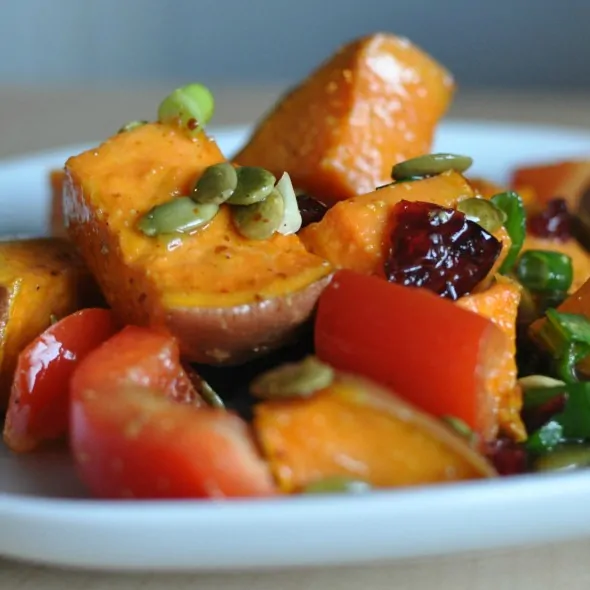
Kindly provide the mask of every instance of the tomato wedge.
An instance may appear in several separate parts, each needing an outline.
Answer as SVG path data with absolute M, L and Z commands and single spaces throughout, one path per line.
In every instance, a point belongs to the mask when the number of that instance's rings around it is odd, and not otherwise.
M 4 441 L 13 451 L 24 452 L 33 450 L 44 442 L 63 438 L 67 434 L 69 399 L 69 380 L 76 366 L 88 353 L 117 332 L 113 314 L 109 310 L 92 308 L 82 310 L 68 316 L 50 327 L 25 348 L 19 356 L 11 391 L 4 429 Z
M 375 277 L 344 270 L 338 271 L 320 298 L 315 328 L 315 346 L 318 357 L 341 370 L 360 374 L 389 387 L 403 398 L 435 416 L 452 415 L 463 420 L 486 439 L 493 437 L 496 429 L 495 405 L 492 387 L 497 365 L 504 356 L 510 353 L 510 340 L 489 320 L 466 310 L 423 289 L 403 287 Z
M 275 493 L 275 486 L 266 463 L 260 457 L 247 424 L 239 416 L 223 410 L 206 407 L 194 391 L 187 393 L 190 382 L 180 364 L 177 343 L 173 338 L 146 328 L 127 327 L 94 351 L 80 364 L 71 380 L 71 445 L 80 476 L 92 493 L 100 498 L 138 498 L 142 499 L 267 496 Z

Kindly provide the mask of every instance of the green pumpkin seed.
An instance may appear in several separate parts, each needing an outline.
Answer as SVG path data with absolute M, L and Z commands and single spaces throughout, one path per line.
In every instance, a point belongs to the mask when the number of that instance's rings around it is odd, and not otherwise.
M 118 130 L 118 133 L 122 133 L 126 132 L 131 131 L 148 123 L 148 121 L 142 120 L 135 120 L 129 122 L 123 126 Z
M 209 223 L 217 214 L 219 207 L 213 204 L 197 204 L 189 197 L 179 197 L 153 208 L 141 218 L 138 224 L 138 229 L 146 235 L 151 237 L 163 234 L 184 233 L 189 233 Z
M 564 382 L 544 375 L 531 375 L 520 378 L 517 383 L 521 387 L 523 391 L 534 389 L 548 388 L 552 388 L 564 385 L 566 384 Z
M 410 159 L 393 166 L 391 175 L 393 180 L 402 181 L 416 177 L 420 177 L 436 175 L 451 170 L 463 173 L 473 164 L 472 158 L 460 155 L 445 153 L 438 153 L 436 154 L 429 154 Z
M 262 240 L 270 238 L 278 229 L 283 221 L 285 208 L 283 199 L 281 195 L 277 190 L 273 190 L 265 200 L 248 206 L 237 206 L 232 208 L 232 214 L 235 225 L 240 234 L 249 239 Z
M 191 197 L 196 203 L 221 205 L 231 197 L 237 185 L 238 180 L 236 170 L 230 163 L 225 162 L 209 166 L 195 185 Z
M 371 486 L 367 482 L 341 476 L 333 476 L 313 482 L 303 488 L 302 493 L 307 494 L 319 494 L 342 493 L 363 493 L 371 490 Z
M 273 190 L 276 180 L 273 174 L 263 168 L 246 166 L 237 169 L 237 186 L 228 201 L 228 204 L 244 206 L 253 204 L 264 200 Z
M 225 405 L 222 399 L 212 387 L 209 383 L 199 376 L 193 378 L 197 381 L 196 388 L 198 392 L 205 402 L 211 407 L 220 409 L 224 409 Z
M 317 391 L 329 386 L 334 381 L 334 370 L 329 366 L 321 362 L 314 356 L 309 356 L 299 362 L 284 364 L 257 377 L 250 386 L 251 393 L 256 397 L 264 399 L 284 399 L 298 397 L 309 397 Z
M 582 445 L 564 445 L 547 454 L 540 456 L 534 463 L 534 470 L 539 472 L 572 470 L 586 467 L 590 467 L 590 447 Z
M 506 220 L 506 214 L 487 199 L 479 198 L 470 198 L 462 201 L 456 206 L 457 210 L 463 212 L 468 219 L 477 223 L 487 231 L 493 233 L 500 229 Z
M 471 441 L 475 437 L 474 433 L 468 425 L 461 419 L 451 415 L 444 415 L 441 419 L 454 431 L 461 436 Z

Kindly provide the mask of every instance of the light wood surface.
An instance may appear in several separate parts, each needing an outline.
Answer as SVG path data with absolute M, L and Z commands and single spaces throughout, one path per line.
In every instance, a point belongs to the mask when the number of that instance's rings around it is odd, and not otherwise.
M 590 540 L 566 544 L 399 563 L 357 568 L 346 568 L 258 574 L 175 575 L 89 573 L 66 571 L 0 560 L 0 588 L 19 590 L 42 588 L 49 590 L 150 590 L 154 588 L 214 590 L 386 590 L 499 590 L 590 589 Z M 151 117 L 166 88 L 124 90 L 43 88 L 9 88 L 0 86 L 0 158 L 76 143 L 100 140 L 128 120 Z M 450 115 L 457 118 L 476 118 L 554 124 L 590 129 L 590 96 L 481 92 L 459 94 Z M 270 106 L 283 89 L 272 87 L 268 88 L 214 88 L 217 99 L 216 125 L 230 125 L 252 122 Z

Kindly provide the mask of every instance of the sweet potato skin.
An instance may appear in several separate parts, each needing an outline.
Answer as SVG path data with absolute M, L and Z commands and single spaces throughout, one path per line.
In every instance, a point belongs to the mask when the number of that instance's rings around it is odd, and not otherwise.
M 50 325 L 53 315 L 60 318 L 96 301 L 98 292 L 95 283 L 71 245 L 65 239 L 47 238 L 5 242 L 0 242 L 0 407 L 5 408 L 18 355 L 21 350 Z
M 371 191 L 389 181 L 392 166 L 400 161 L 429 152 L 436 124 L 448 107 L 454 91 L 452 76 L 428 55 L 405 39 L 381 33 L 361 38 L 343 47 L 298 86 L 287 94 L 258 126 L 247 144 L 235 157 L 237 164 L 263 166 L 278 174 L 285 170 L 291 175 L 295 186 L 329 203 Z
M 50 235 L 54 237 L 67 237 L 67 232 L 64 223 L 63 206 L 62 197 L 65 178 L 65 173 L 63 169 L 55 169 L 50 171 L 49 178 L 49 182 L 51 198 L 50 209 L 50 221 L 49 225 Z
M 178 337 L 184 358 L 191 361 L 218 364 L 234 364 L 258 355 L 292 337 L 301 323 L 310 316 L 322 286 L 332 271 L 323 260 L 307 252 L 296 235 L 276 235 L 265 241 L 246 240 L 235 231 L 228 208 L 223 206 L 208 226 L 191 235 L 168 240 L 146 237 L 136 229 L 136 222 L 147 210 L 177 194 L 187 194 L 195 181 L 207 166 L 225 160 L 216 144 L 204 135 L 192 140 L 181 129 L 159 124 L 150 124 L 111 138 L 98 148 L 70 159 L 66 165 L 67 178 L 64 194 L 65 213 L 70 234 L 99 283 L 110 305 L 123 323 L 165 328 Z
M 255 409 L 254 427 L 259 441 L 280 489 L 287 493 L 296 492 L 315 481 L 334 476 L 350 477 L 363 480 L 375 487 L 396 487 L 457 480 L 491 477 L 495 473 L 485 460 L 468 447 L 466 443 L 435 419 L 417 410 L 390 392 L 360 378 L 339 374 L 335 383 L 306 399 L 262 402 Z

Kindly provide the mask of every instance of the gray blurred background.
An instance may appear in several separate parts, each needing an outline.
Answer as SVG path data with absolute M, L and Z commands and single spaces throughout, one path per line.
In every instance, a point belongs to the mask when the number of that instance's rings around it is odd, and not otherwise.
M 251 84 L 288 83 L 299 78 L 342 43 L 358 35 L 378 30 L 389 30 L 407 36 L 446 64 L 463 88 L 517 88 L 590 89 L 590 0 L 324 0 L 0 0 L 0 84 L 19 84 L 115 86 L 152 85 L 156 83 L 198 80 L 208 83 Z

